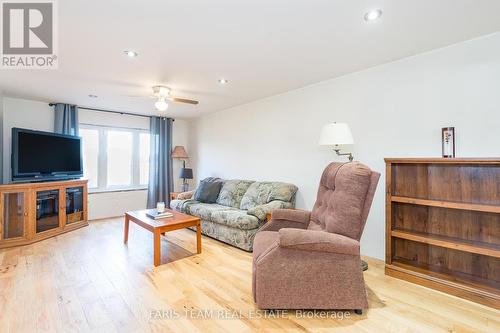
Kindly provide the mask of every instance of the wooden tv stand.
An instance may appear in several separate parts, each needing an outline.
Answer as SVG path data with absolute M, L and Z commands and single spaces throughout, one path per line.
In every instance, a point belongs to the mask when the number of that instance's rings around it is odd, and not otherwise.
M 62 181 L 31 183 L 17 183 L 0 185 L 0 248 L 4 248 L 29 244 L 62 234 L 88 225 L 87 218 L 87 197 L 88 191 L 87 180 Z

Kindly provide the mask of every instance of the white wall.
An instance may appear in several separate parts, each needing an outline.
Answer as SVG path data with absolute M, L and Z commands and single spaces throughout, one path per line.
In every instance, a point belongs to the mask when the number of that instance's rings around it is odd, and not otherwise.
M 205 116 L 195 122 L 191 131 L 191 149 L 195 159 L 195 170 L 198 179 L 209 176 L 284 181 L 296 184 L 299 188 L 296 207 L 311 209 L 314 203 L 319 179 L 323 168 L 333 160 L 340 160 L 328 149 L 318 146 L 319 132 L 323 125 L 332 122 L 347 122 L 351 127 L 355 141 L 353 152 L 356 160 L 361 161 L 384 175 L 384 157 L 404 157 L 441 156 L 441 127 L 455 125 L 457 138 L 457 156 L 500 156 L 499 134 L 500 112 L 500 33 L 491 35 L 338 78 L 304 88 Z M 383 259 L 385 250 L 384 176 L 382 176 L 362 240 L 362 254 Z
M 4 181 L 10 180 L 11 128 L 18 127 L 44 131 L 53 131 L 54 117 L 53 108 L 44 102 L 5 97 L 3 105 L 3 140 L 2 145 L 3 149 L 2 160 Z M 146 205 L 147 191 L 141 190 L 137 191 L 130 191 L 89 194 L 88 202 L 89 208 L 89 219 L 95 219 L 118 216 L 128 210 L 143 209 Z M 149 119 L 147 118 L 88 111 L 89 110 L 80 110 L 79 119 L 81 123 L 149 129 Z M 188 149 L 187 121 L 178 119 L 174 122 L 173 131 L 173 145 L 183 145 Z M 181 181 L 176 178 L 178 174 L 178 161 L 174 161 L 174 175 L 177 189 Z
M 89 193 L 88 198 L 88 219 L 91 220 L 106 218 L 111 217 L 122 216 L 127 211 L 145 209 L 147 200 L 147 190 L 136 190 L 132 191 L 103 192 L 97 193 Z

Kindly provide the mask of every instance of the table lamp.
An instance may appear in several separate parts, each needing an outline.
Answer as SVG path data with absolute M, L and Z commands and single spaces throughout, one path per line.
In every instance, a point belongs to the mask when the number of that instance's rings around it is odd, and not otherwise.
M 184 179 L 183 180 L 182 188 L 182 192 L 187 192 L 189 189 L 189 185 L 187 181 L 187 179 L 193 179 L 193 170 L 190 168 L 186 168 L 184 167 L 180 169 L 179 179 L 180 178 Z
M 348 156 L 349 161 L 352 162 L 353 158 L 352 153 L 340 153 L 341 149 L 340 146 L 348 145 L 352 145 L 354 142 L 349 126 L 345 123 L 337 123 L 335 122 L 331 124 L 325 125 L 322 129 L 320 137 L 319 144 L 325 146 L 333 146 L 333 150 L 335 151 L 338 156 Z

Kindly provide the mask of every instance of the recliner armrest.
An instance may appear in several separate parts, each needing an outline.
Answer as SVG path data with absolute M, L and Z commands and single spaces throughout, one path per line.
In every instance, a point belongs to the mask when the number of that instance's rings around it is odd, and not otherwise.
M 272 212 L 272 219 L 275 220 L 285 220 L 302 223 L 307 224 L 309 225 L 311 212 L 303 210 L 293 209 L 277 209 Z
M 358 256 L 360 253 L 360 246 L 358 241 L 345 236 L 321 231 L 306 230 L 289 228 L 283 228 L 279 230 L 279 246 L 283 248 L 297 249 L 299 250 L 325 252 Z

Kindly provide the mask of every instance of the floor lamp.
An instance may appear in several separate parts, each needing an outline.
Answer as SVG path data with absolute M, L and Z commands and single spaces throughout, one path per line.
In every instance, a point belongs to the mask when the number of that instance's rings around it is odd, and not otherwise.
M 183 179 L 183 182 L 181 188 L 181 192 L 185 192 L 189 190 L 189 185 L 187 181 L 189 179 L 193 179 L 193 170 L 190 168 L 186 168 L 186 161 L 189 157 L 184 147 L 182 146 L 175 146 L 172 152 L 171 157 L 175 159 L 181 159 L 183 162 L 183 166 L 180 171 L 179 176 L 179 178 Z
M 320 145 L 333 147 L 333 149 L 337 156 L 348 156 L 349 162 L 353 162 L 353 155 L 349 152 L 341 153 L 341 146 L 349 146 L 354 144 L 354 142 L 351 131 L 347 123 L 338 123 L 334 122 L 323 127 L 321 133 L 319 143 Z M 364 271 L 368 269 L 368 264 L 362 260 L 361 263 L 361 267 Z

